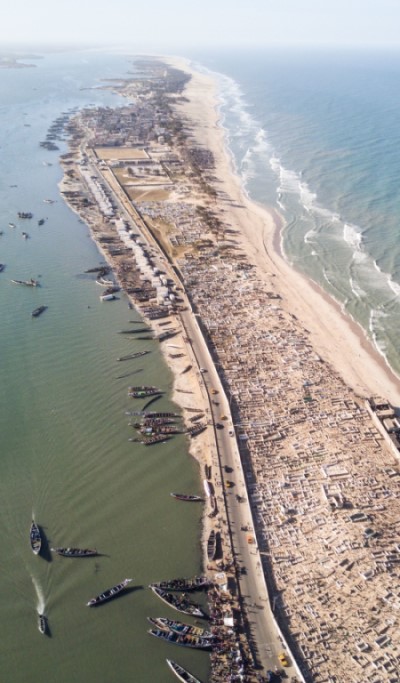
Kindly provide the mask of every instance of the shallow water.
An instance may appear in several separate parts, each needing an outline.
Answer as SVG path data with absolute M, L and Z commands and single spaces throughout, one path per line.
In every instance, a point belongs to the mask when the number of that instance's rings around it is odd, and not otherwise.
M 99 83 L 99 77 L 124 75 L 131 65 L 120 56 L 74 55 L 47 55 L 34 70 L 0 71 L 0 122 L 1 126 L 0 189 L 0 259 L 7 267 L 0 275 L 1 353 L 0 377 L 1 495 L 0 541 L 3 549 L 0 587 L 2 648 L 1 671 L 3 679 L 15 683 L 46 679 L 58 681 L 167 681 L 173 677 L 165 665 L 165 656 L 173 657 L 206 680 L 209 659 L 205 653 L 188 652 L 159 642 L 147 635 L 147 616 L 178 616 L 155 597 L 147 587 L 150 582 L 176 576 L 190 576 L 200 571 L 200 506 L 184 506 L 169 496 L 171 490 L 196 492 L 199 487 L 198 466 L 188 455 L 186 437 L 177 436 L 167 443 L 148 448 L 127 441 L 134 434 L 125 411 L 139 409 L 146 403 L 127 398 L 128 384 L 156 384 L 168 393 L 153 406 L 160 410 L 175 410 L 168 397 L 173 381 L 155 342 L 129 339 L 116 333 L 139 315 L 129 309 L 125 296 L 112 303 L 99 302 L 100 287 L 84 271 L 99 264 L 101 257 L 86 228 L 60 198 L 57 185 L 61 177 L 57 153 L 41 149 L 38 144 L 55 118 L 65 110 L 90 103 L 120 104 L 120 99 L 105 91 L 80 90 Z M 127 577 L 134 580 L 118 599 L 94 609 L 86 608 L 86 601 Z M 50 554 L 49 546 L 97 547 L 102 556 L 74 560 Z M 34 556 L 29 547 L 29 528 L 32 515 L 41 527 L 48 545 L 41 557 Z M 146 348 L 152 353 L 136 360 L 117 363 L 117 356 Z M 36 610 L 47 614 L 50 637 L 39 635 Z M 32 288 L 11 284 L 11 279 L 39 278 L 41 287 Z M 17 211 L 33 211 L 34 220 L 18 221 Z M 30 317 L 33 309 L 42 304 L 49 307 L 39 318 Z M 138 374 L 117 380 L 118 376 L 135 370 Z M 43 198 L 58 199 L 55 204 L 43 204 Z M 31 237 L 24 241 L 21 230 L 27 231 Z M 43 226 L 36 225 L 41 217 L 47 218 Z

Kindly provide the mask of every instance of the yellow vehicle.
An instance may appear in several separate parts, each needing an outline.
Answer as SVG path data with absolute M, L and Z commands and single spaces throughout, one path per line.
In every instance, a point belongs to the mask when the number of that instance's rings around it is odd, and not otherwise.
M 212 395 L 218 394 L 219 392 L 215 389 L 211 389 L 210 392 Z
M 247 538 L 247 543 L 250 544 L 254 544 L 255 542 L 255 540 L 253 536 L 252 535 L 248 535 Z
M 284 652 L 283 652 L 278 655 L 278 658 L 283 667 L 288 667 L 289 665 L 286 655 Z
M 232 482 L 228 480 L 226 480 L 225 483 L 227 488 L 231 488 L 233 486 L 233 482 Z
M 222 420 L 226 420 L 229 418 L 225 415 L 221 415 L 220 419 Z

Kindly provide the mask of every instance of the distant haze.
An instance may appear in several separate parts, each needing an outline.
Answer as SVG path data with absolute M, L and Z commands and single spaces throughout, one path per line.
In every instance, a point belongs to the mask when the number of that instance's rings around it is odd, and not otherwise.
M 55 0 L 12 0 L 3 5 L 0 27 L 0 40 L 4 47 L 11 44 L 22 45 L 49 44 L 107 44 L 122 45 L 131 49 L 177 50 L 181 47 L 267 46 L 271 44 L 374 46 L 399 45 L 400 0 L 200 0 L 196 1 L 186 0 Z

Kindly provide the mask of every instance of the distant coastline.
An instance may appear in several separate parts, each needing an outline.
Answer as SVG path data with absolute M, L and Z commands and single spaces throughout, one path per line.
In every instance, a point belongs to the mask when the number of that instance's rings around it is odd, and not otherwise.
M 12 69 L 35 68 L 37 64 L 32 64 L 20 61 L 20 60 L 33 59 L 38 59 L 38 56 L 22 55 L 20 56 L 0 55 L 0 69 Z

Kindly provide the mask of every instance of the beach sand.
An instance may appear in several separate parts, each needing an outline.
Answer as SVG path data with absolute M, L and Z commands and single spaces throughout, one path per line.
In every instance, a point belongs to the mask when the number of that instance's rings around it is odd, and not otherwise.
M 239 230 L 238 238 L 250 261 L 257 266 L 259 276 L 270 281 L 273 275 L 275 289 L 282 297 L 282 306 L 298 319 L 300 325 L 311 333 L 310 339 L 317 354 L 326 362 L 330 363 L 348 386 L 352 387 L 357 394 L 365 397 L 373 395 L 383 396 L 396 406 L 400 406 L 400 380 L 391 370 L 369 340 L 360 325 L 342 312 L 340 305 L 317 285 L 285 261 L 280 248 L 281 232 L 284 228 L 284 219 L 273 209 L 269 209 L 250 200 L 244 191 L 228 149 L 226 135 L 220 121 L 216 80 L 211 77 L 193 70 L 187 61 L 181 58 L 169 57 L 165 61 L 178 68 L 190 73 L 192 77 L 184 91 L 185 101 L 177 105 L 178 112 L 190 122 L 193 136 L 197 143 L 212 151 L 215 161 L 215 175 L 219 178 L 218 190 L 219 194 L 225 193 L 231 200 L 222 202 L 224 221 Z

